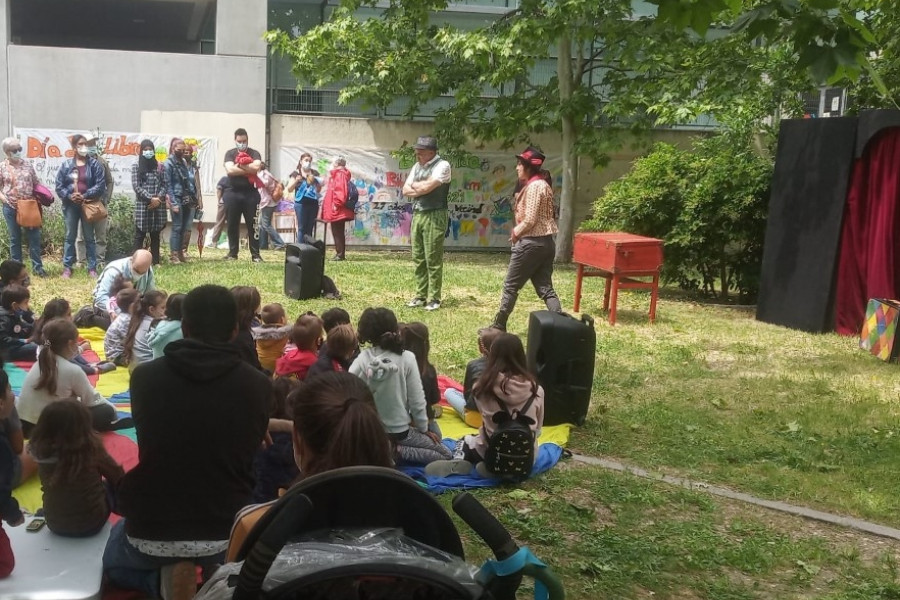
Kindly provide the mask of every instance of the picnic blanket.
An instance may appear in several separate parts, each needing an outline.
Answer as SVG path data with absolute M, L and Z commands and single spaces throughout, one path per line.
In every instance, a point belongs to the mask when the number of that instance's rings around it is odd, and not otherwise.
M 126 368 L 120 368 L 109 373 L 88 376 L 93 386 L 115 405 L 120 417 L 130 414 L 129 373 Z M 106 450 L 127 472 L 137 464 L 138 456 L 134 427 L 116 432 L 108 432 L 101 435 Z M 42 506 L 42 495 L 40 481 L 35 475 L 13 491 L 13 495 L 19 502 L 22 508 L 32 513 Z M 104 359 L 103 346 L 104 330 L 97 328 L 79 330 L 81 337 L 90 342 L 93 348 L 83 354 L 90 363 Z M 20 392 L 25 376 L 34 363 L 23 361 L 4 364 L 4 370 L 8 373 L 11 387 L 17 396 Z

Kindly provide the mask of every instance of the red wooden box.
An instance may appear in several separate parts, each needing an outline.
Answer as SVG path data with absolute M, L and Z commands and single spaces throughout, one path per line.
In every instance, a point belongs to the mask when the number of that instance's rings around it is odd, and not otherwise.
M 657 272 L 663 264 L 663 240 L 619 232 L 604 232 L 600 233 L 578 233 L 574 237 L 573 261 L 590 267 L 598 268 L 611 273 L 646 272 Z
M 604 277 L 605 281 L 603 310 L 609 310 L 609 323 L 615 325 L 619 289 L 649 289 L 651 293 L 649 316 L 652 323 L 655 319 L 659 274 L 663 261 L 662 240 L 620 232 L 604 232 L 600 233 L 580 233 L 575 235 L 573 253 L 573 260 L 577 265 L 574 310 L 578 312 L 580 305 L 583 277 Z M 650 281 L 632 279 L 635 277 L 650 277 Z M 595 271 L 586 271 L 585 267 L 592 267 Z

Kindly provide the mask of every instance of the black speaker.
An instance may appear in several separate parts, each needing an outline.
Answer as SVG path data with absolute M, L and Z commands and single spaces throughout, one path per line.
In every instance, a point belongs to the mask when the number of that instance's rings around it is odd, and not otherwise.
M 544 425 L 556 425 L 566 423 L 582 426 L 587 416 L 593 380 L 596 348 L 596 335 L 593 318 L 586 314 L 579 320 L 570 316 L 549 311 L 535 311 L 530 314 L 527 343 L 527 353 L 528 367 L 536 376 L 545 393 Z
M 324 272 L 324 253 L 317 247 L 307 244 L 288 243 L 285 248 L 285 259 L 284 292 L 286 296 L 297 300 L 316 298 L 321 295 L 322 285 L 322 279 Z

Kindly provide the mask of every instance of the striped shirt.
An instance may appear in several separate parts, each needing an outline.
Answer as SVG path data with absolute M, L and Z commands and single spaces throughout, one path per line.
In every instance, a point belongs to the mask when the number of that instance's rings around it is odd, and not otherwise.
M 556 234 L 558 230 L 554 215 L 553 193 L 551 187 L 543 180 L 537 179 L 529 182 L 521 192 L 515 197 L 515 215 L 516 225 L 513 231 L 517 238 L 526 237 L 538 237 Z

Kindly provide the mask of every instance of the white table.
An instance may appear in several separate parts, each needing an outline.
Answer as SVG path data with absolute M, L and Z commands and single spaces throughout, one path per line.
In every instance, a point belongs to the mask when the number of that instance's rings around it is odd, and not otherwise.
M 0 581 L 0 600 L 93 600 L 101 598 L 102 556 L 110 531 L 109 523 L 97 534 L 88 538 L 70 538 L 54 535 L 45 525 L 38 533 L 26 532 L 26 525 L 31 521 L 31 517 L 26 517 L 26 523 L 16 528 L 4 524 L 4 528 L 10 539 L 15 559 L 15 567 L 9 578 Z

